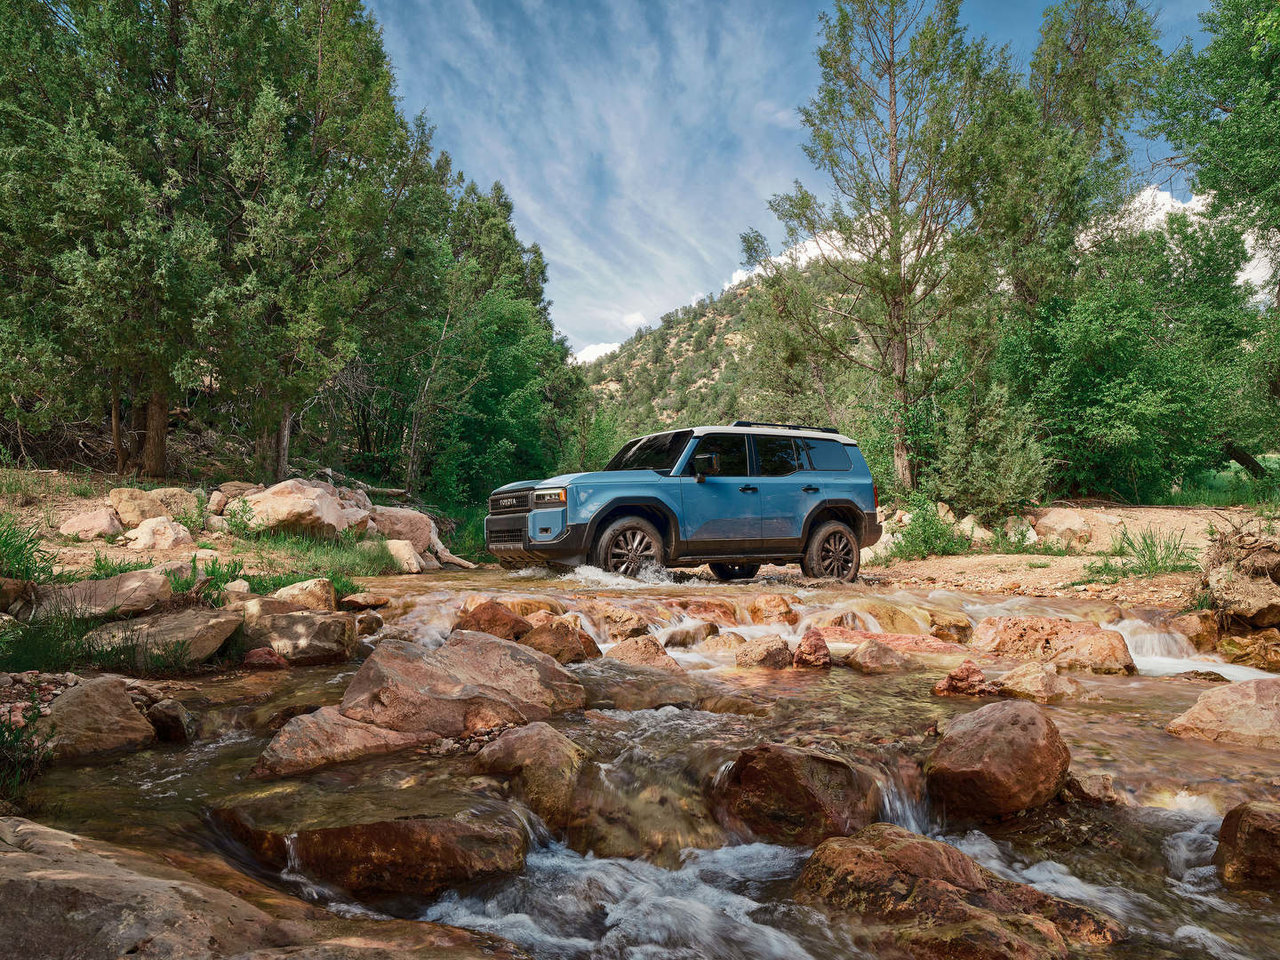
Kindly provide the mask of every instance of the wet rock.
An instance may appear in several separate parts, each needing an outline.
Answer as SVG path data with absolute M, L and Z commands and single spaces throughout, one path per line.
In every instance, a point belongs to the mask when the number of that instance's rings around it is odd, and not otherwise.
M 819 632 L 811 630 L 804 634 L 793 655 L 793 665 L 802 668 L 829 668 L 831 664 L 831 655 L 826 643 Z
M 1233 683 L 1205 691 L 1189 709 L 1169 723 L 1165 730 L 1176 736 L 1276 749 L 1280 749 L 1280 677 Z
M 1127 794 L 1117 790 L 1112 774 L 1100 774 L 1069 775 L 1058 797 L 1064 802 L 1094 807 L 1111 806 L 1128 806 L 1134 803 Z
M 164 742 L 187 743 L 195 736 L 196 720 L 180 701 L 170 698 L 164 698 L 155 703 L 146 711 L 146 717 L 153 727 L 159 739 Z
M 325 766 L 399 751 L 440 740 L 439 735 L 431 732 L 401 732 L 350 719 L 342 715 L 337 707 L 327 706 L 289 719 L 279 730 L 261 754 L 252 772 L 258 778 L 291 776 Z
M 157 660 L 171 664 L 199 664 L 212 657 L 244 622 L 240 613 L 223 610 L 194 607 L 169 613 L 154 614 L 133 620 L 112 622 L 96 628 L 86 635 L 86 642 L 100 649 L 115 649 L 128 646 L 136 647 L 136 664 L 143 668 L 150 661 Z
M 1012 697 L 1043 703 L 1053 703 L 1086 698 L 1089 692 L 1083 683 L 1068 676 L 1060 675 L 1056 664 L 1027 663 L 1007 673 L 996 681 L 995 685 L 1001 696 Z
M 1219 831 L 1219 842 L 1213 861 L 1225 886 L 1235 889 L 1280 891 L 1280 803 L 1257 801 L 1250 801 L 1239 805 L 1228 812 Z
M 78 514 L 64 522 L 59 528 L 59 533 L 65 536 L 87 541 L 99 538 L 112 538 L 124 532 L 124 528 L 114 510 L 110 508 L 101 508 L 96 510 Z
M 881 796 L 875 771 L 830 755 L 786 745 L 768 744 L 743 751 L 717 779 L 712 790 L 713 802 L 727 828 L 741 831 L 744 827 L 761 840 L 811 847 L 828 837 L 848 835 L 874 821 L 879 815 Z
M 432 732 L 444 736 L 466 735 L 510 723 L 520 724 L 584 706 L 586 697 L 582 686 L 552 658 L 524 646 L 479 633 L 456 632 L 435 652 L 403 641 L 384 640 L 353 677 L 342 702 L 341 711 L 348 718 L 404 732 Z
M 129 548 L 137 550 L 167 550 L 194 544 L 194 539 L 187 527 L 163 516 L 144 520 L 135 528 L 124 534 L 125 539 L 129 541 Z
M 726 652 L 731 653 L 735 651 L 746 643 L 746 639 L 736 632 L 722 632 L 709 637 L 702 643 L 702 648 L 705 652 L 716 653 Z
M 335 885 L 358 896 L 407 894 L 431 897 L 455 886 L 502 878 L 523 869 L 527 843 L 525 832 L 517 825 L 488 819 L 482 822 L 454 818 L 414 817 L 299 831 L 287 840 L 285 835 L 255 827 L 246 816 L 233 810 L 215 811 L 215 818 L 263 862 L 278 870 L 289 864 L 308 876 Z
M 452 554 L 441 541 L 434 521 L 429 515 L 406 508 L 385 506 L 372 506 L 371 511 L 372 519 L 380 533 L 388 539 L 406 540 L 413 544 L 415 551 L 424 558 L 433 557 L 441 563 L 446 563 L 466 569 L 473 569 L 476 565 Z
M 196 514 L 201 507 L 195 495 L 181 488 L 162 488 L 149 491 L 133 488 L 118 488 L 109 491 L 109 499 L 122 524 L 129 528 L 135 528 L 148 519 Z
M 968 652 L 966 647 L 941 640 L 927 634 L 900 634 L 873 632 L 838 626 L 811 627 L 820 633 L 829 646 L 839 643 L 856 647 L 869 639 L 873 640 L 900 652 L 913 652 L 947 654 L 964 654 Z
M 630 638 L 647 636 L 649 632 L 650 621 L 635 610 L 602 600 L 583 600 L 576 603 L 576 609 L 588 618 L 598 629 L 615 643 Z
M 968 643 L 972 636 L 972 624 L 969 618 L 963 614 L 937 610 L 930 610 L 929 615 L 931 635 L 942 641 L 960 645 Z
M 1062 960 L 1074 949 L 1117 943 L 1125 938 L 1122 926 L 1103 915 L 995 875 L 952 846 L 886 823 L 873 823 L 852 837 L 827 839 L 813 852 L 796 883 L 796 900 L 848 918 L 878 956 L 900 956 L 920 960 Z
M 157 733 L 150 723 L 135 708 L 123 678 L 106 676 L 76 684 L 52 701 L 49 715 L 40 722 L 41 730 L 53 733 L 48 745 L 54 758 L 61 760 L 86 758 L 134 751 L 154 741 Z
M 703 691 L 683 671 L 676 673 L 652 667 L 637 665 L 606 656 L 574 667 L 574 675 L 585 688 L 587 706 L 594 709 L 614 709 L 628 711 L 655 709 L 666 706 L 689 708 L 699 704 Z
M 986 705 L 947 724 L 945 733 L 926 765 L 927 786 L 932 800 L 950 816 L 994 817 L 1011 814 L 1042 805 L 1058 794 L 1066 780 L 1071 756 L 1054 723 L 1041 708 L 1027 702 L 1015 701 Z
M 1280 630 L 1273 627 L 1243 635 L 1230 635 L 1221 637 L 1219 641 L 1219 652 L 1233 663 L 1238 663 L 1273 672 L 1280 673 Z
M 390 598 L 384 595 L 366 592 L 347 595 L 338 601 L 338 608 L 348 611 L 374 610 L 383 608 L 390 604 Z
M 532 627 L 527 620 L 495 601 L 487 601 L 472 609 L 463 613 L 455 625 L 454 630 L 480 632 L 506 640 L 518 640 L 531 631 Z
M 749 640 L 735 650 L 735 663 L 738 668 L 761 667 L 776 669 L 783 669 L 792 666 L 793 657 L 787 641 L 776 634 Z
M 673 609 L 680 610 L 690 617 L 714 623 L 721 627 L 730 627 L 738 625 L 738 617 L 736 605 L 729 600 L 713 597 L 675 598 L 667 602 Z
M 242 663 L 246 669 L 255 670 L 269 670 L 288 669 L 289 665 L 287 660 L 270 647 L 250 649 L 246 654 Z
M 150 570 L 138 570 L 101 580 L 89 580 L 67 585 L 43 586 L 37 589 L 32 616 L 37 617 L 55 613 L 67 613 L 87 618 L 119 618 L 136 617 L 172 596 L 172 584 L 163 574 Z
M 933 696 L 961 696 L 984 697 L 1000 695 L 998 687 L 989 681 L 983 672 L 973 660 L 965 660 L 932 688 Z
M 0 927 L 4 932 L 3 953 L 14 958 L 101 958 L 136 957 L 151 960 L 215 960 L 246 951 L 293 942 L 296 931 L 289 930 L 254 905 L 171 867 L 157 864 L 132 851 L 69 834 L 16 817 L 0 818 Z
M 842 627 L 850 630 L 905 635 L 927 635 L 929 631 L 930 613 L 923 608 L 891 602 L 880 598 L 862 597 L 845 607 L 811 617 L 811 624 L 816 627 Z
M 1196 610 L 1169 619 L 1164 626 L 1185 637 L 1200 653 L 1212 653 L 1218 650 L 1219 628 L 1216 612 L 1210 610 Z
M 1165 679 L 1172 679 L 1198 681 L 1217 683 L 1225 683 L 1230 682 L 1227 678 L 1217 671 L 1201 670 L 1191 670 L 1174 674 L 1166 675 Z
M 336 595 L 332 582 L 326 578 L 315 578 L 288 585 L 274 592 L 271 596 L 313 611 L 331 612 L 337 609 Z
M 372 636 L 384 627 L 384 620 L 377 612 L 370 610 L 365 610 L 356 614 L 356 638 L 363 638 Z
M 1055 663 L 1060 669 L 1107 673 L 1134 674 L 1136 669 L 1123 636 L 1116 631 L 1104 629 L 1093 623 L 1038 616 L 987 618 L 980 622 L 974 632 L 971 648 L 999 657 L 1021 660 Z
M 553 830 L 563 830 L 568 825 L 574 791 L 586 754 L 567 737 L 544 722 L 536 722 L 523 727 L 507 731 L 476 754 L 476 767 L 486 772 L 510 776 L 514 792 Z
M 778 594 L 761 594 L 753 598 L 748 608 L 748 614 L 753 624 L 781 624 L 794 625 L 799 622 L 799 614 L 792 609 L 791 598 Z
M 874 637 L 867 637 L 843 659 L 845 665 L 861 673 L 871 675 L 903 672 L 912 668 L 913 664 L 908 658 Z
M 1086 517 L 1078 511 L 1064 508 L 1054 508 L 1046 511 L 1035 520 L 1034 527 L 1036 533 L 1040 538 L 1058 546 L 1071 549 L 1087 545 L 1091 539 L 1091 529 Z
M 651 634 L 627 639 L 617 643 L 607 651 L 607 657 L 630 664 L 658 669 L 675 674 L 685 674 L 684 668 L 670 656 L 658 641 Z
M 552 657 L 562 664 L 579 662 L 600 657 L 601 653 L 593 638 L 579 628 L 576 619 L 562 616 L 549 619 L 546 623 L 534 627 L 522 636 L 519 642 Z
M 514 613 L 533 622 L 533 615 L 540 613 L 548 614 L 553 617 L 566 615 L 567 611 L 565 606 L 558 598 L 542 595 L 520 594 L 504 594 L 493 596 L 477 593 L 466 596 L 461 606 L 461 612 L 466 613 L 487 602 L 497 602 Z
M 719 633 L 719 626 L 713 622 L 702 621 L 668 629 L 662 633 L 662 641 L 665 647 L 672 648 L 683 648 L 692 647 L 702 643 L 710 637 Z
M 292 665 L 308 665 L 343 662 L 350 659 L 357 652 L 355 617 L 348 613 L 326 613 L 305 610 L 294 612 L 273 614 L 259 617 L 251 623 L 247 616 L 243 632 L 252 644 L 269 646 Z

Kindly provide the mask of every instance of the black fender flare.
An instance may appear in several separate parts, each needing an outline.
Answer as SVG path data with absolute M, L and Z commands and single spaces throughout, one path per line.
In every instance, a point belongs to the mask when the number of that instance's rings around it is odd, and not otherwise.
M 822 501 L 815 505 L 806 517 L 802 531 L 801 544 L 801 550 L 806 549 L 817 515 L 828 509 L 851 512 L 856 518 L 853 530 L 858 537 L 860 547 L 865 538 L 866 520 L 866 512 L 854 501 L 847 498 L 835 498 Z
M 669 526 L 669 558 L 679 555 L 678 547 L 682 543 L 679 520 L 674 510 L 664 501 L 656 497 L 621 496 L 607 502 L 596 511 L 588 523 L 583 548 L 585 555 L 590 557 L 602 519 L 617 510 L 633 507 L 653 508 L 663 515 Z

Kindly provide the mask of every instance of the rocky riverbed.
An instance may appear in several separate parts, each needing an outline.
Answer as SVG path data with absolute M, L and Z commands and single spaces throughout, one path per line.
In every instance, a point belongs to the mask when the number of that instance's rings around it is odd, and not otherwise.
M 583 570 L 574 577 L 486 570 L 367 581 L 386 624 L 340 663 L 222 674 L 170 684 L 119 684 L 139 716 L 176 702 L 189 718 L 189 743 L 141 739 L 102 757 L 66 757 L 35 783 L 31 819 L 5 818 L 0 829 L 0 911 L 25 956 L 270 957 L 854 957 L 1277 956 L 1280 922 L 1275 865 L 1280 789 L 1280 677 L 1197 652 L 1177 610 L 1081 598 L 1036 598 L 835 586 L 778 577 L 730 586 L 699 581 L 639 583 Z M 109 680 L 30 676 L 13 681 L 52 703 Z

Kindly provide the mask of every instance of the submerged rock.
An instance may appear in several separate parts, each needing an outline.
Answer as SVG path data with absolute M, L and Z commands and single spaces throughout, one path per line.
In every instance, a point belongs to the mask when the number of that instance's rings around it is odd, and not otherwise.
M 1237 682 L 1210 689 L 1201 694 L 1194 705 L 1167 725 L 1166 731 L 1176 736 L 1280 749 L 1280 677 Z
M 171 698 L 166 698 L 158 701 L 148 708 L 146 718 L 153 726 L 159 739 L 166 742 L 179 743 L 187 743 L 194 737 L 197 724 L 195 718 L 181 702 Z
M 874 821 L 880 812 L 881 794 L 875 771 L 823 753 L 780 744 L 767 744 L 743 751 L 717 779 L 712 789 L 713 801 L 728 829 L 746 829 L 761 840 L 812 847 L 827 837 L 848 835 Z
M 574 667 L 574 675 L 585 688 L 587 706 L 594 709 L 614 709 L 628 711 L 652 709 L 668 706 L 691 708 L 698 704 L 702 695 L 702 688 L 683 672 L 675 673 L 657 668 L 628 662 L 607 656 Z
M 679 648 L 692 647 L 702 643 L 712 636 L 719 634 L 719 626 L 713 622 L 705 621 L 696 621 L 690 624 L 671 628 L 663 632 L 661 636 L 664 647 Z
M 1056 664 L 1027 663 L 1005 674 L 996 681 L 995 686 L 1001 696 L 1018 698 L 1043 703 L 1051 703 L 1082 699 L 1088 696 L 1088 691 L 1084 684 L 1068 676 L 1060 675 Z
M 843 661 L 845 665 L 861 673 L 871 675 L 903 672 L 912 668 L 913 664 L 909 659 L 887 645 L 872 637 L 867 637 L 846 656 Z
M 536 722 L 524 727 L 506 731 L 496 740 L 483 748 L 476 756 L 477 767 L 483 771 L 510 776 L 514 792 L 553 830 L 564 830 L 569 821 L 573 795 L 586 754 L 567 737 L 544 722 Z
M 1066 781 L 1071 756 L 1057 729 L 1042 709 L 1030 703 L 1011 701 L 984 706 L 947 724 L 945 734 L 925 766 L 929 796 L 949 816 L 991 817 L 1012 814 L 1044 804 L 1056 796 Z
M 952 846 L 886 823 L 872 824 L 851 837 L 827 839 L 813 852 L 796 883 L 796 899 L 855 922 L 858 936 L 873 943 L 875 956 L 910 958 L 914 960 L 1051 960 L 1062 960 L 1075 948 L 1113 944 L 1125 938 L 1123 927 L 1108 917 L 1015 882 L 1001 879 Z
M 1219 832 L 1219 843 L 1213 859 L 1224 884 L 1231 888 L 1280 891 L 1280 803 L 1252 801 L 1238 805 L 1227 813 Z
M 65 691 L 52 702 L 48 717 L 41 721 L 42 729 L 53 733 L 48 745 L 54 758 L 63 760 L 85 758 L 134 751 L 155 741 L 156 731 L 134 706 L 123 677 L 105 676 L 81 682 Z
M 936 696 L 966 696 L 981 697 L 996 696 L 1000 693 L 998 687 L 990 681 L 974 661 L 967 659 L 934 685 L 931 692 Z
M 987 618 L 980 622 L 974 632 L 971 648 L 997 657 L 1053 663 L 1062 669 L 1106 673 L 1135 674 L 1136 668 L 1123 636 L 1114 630 L 1107 630 L 1091 622 L 1036 616 Z
M 748 608 L 748 614 L 752 623 L 764 625 L 781 624 L 794 625 L 799 622 L 799 614 L 792 609 L 791 598 L 778 594 L 760 594 L 753 599 Z
M 267 745 L 252 771 L 252 775 L 258 778 L 292 776 L 325 766 L 390 753 L 439 740 L 439 734 L 427 732 L 403 732 L 392 730 L 344 717 L 335 706 L 326 706 L 288 720 Z

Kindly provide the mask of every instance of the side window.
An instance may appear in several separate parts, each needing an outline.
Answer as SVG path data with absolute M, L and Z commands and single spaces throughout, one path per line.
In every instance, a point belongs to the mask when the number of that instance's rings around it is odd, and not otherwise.
M 793 439 L 788 437 L 768 436 L 756 436 L 756 447 L 761 476 L 786 476 L 802 468 Z
M 839 441 L 807 438 L 800 438 L 796 441 L 808 454 L 813 470 L 828 471 L 849 471 L 852 466 L 848 453 Z
M 718 462 L 718 471 L 708 468 L 707 475 L 734 477 L 746 477 L 750 474 L 745 434 L 711 434 L 702 437 L 693 452 L 687 473 L 693 474 L 693 458 L 707 454 L 715 455 Z

